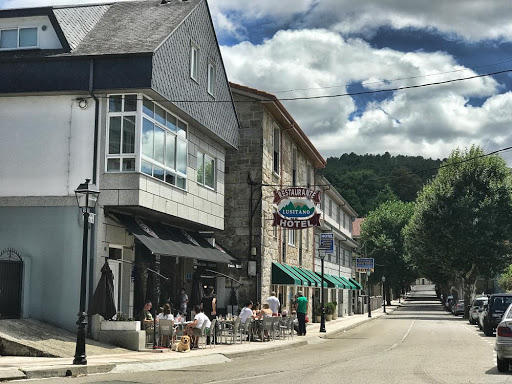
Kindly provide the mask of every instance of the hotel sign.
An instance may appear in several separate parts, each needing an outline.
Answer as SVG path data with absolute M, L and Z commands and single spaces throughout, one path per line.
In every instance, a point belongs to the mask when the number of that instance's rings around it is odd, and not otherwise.
M 274 215 L 273 226 L 278 226 L 291 229 L 303 229 L 316 226 L 320 226 L 320 214 L 316 213 L 316 204 L 319 204 L 321 192 L 320 190 L 313 190 L 306 188 L 296 187 L 274 191 L 274 199 L 273 203 L 277 205 L 277 211 Z

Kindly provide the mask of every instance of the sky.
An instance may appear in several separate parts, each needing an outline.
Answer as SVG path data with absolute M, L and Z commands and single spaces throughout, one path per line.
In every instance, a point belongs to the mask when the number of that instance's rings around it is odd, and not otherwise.
M 398 0 L 208 0 L 228 77 L 231 81 L 273 93 L 280 98 L 308 97 L 362 92 L 439 82 L 512 69 L 512 2 L 497 0 L 442 0 L 420 1 Z M 445 84 L 406 90 L 283 102 L 323 156 L 339 156 L 344 153 L 388 153 L 440 158 L 446 158 L 453 149 L 479 145 L 487 152 L 512 146 L 512 71 L 500 74 Z M 7 8 L 59 4 L 70 4 L 71 0 L 0 0 L 0 8 Z M 512 165 L 512 152 L 504 152 L 503 157 Z M 74 4 L 92 2 L 85 0 L 73 0 Z

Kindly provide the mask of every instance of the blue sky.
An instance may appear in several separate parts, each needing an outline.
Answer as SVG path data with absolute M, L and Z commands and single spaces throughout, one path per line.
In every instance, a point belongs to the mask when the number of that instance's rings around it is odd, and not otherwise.
M 512 2 L 495 0 L 408 1 L 404 0 L 279 0 L 208 0 L 211 10 L 229 80 L 287 97 L 326 95 L 420 84 L 441 81 L 512 68 Z M 486 152 L 512 145 L 512 77 L 508 73 L 496 76 L 419 89 L 328 99 L 283 102 L 324 156 L 338 156 L 345 152 L 406 154 L 445 158 L 455 148 L 480 144 Z M 70 3 L 70 0 L 0 0 L 0 8 Z M 74 4 L 92 2 L 85 0 L 73 0 Z

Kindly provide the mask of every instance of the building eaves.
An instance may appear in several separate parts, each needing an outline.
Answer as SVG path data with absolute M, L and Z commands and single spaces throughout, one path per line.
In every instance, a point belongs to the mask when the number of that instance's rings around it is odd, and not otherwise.
M 271 112 L 274 114 L 278 113 L 283 115 L 283 117 L 288 121 L 289 127 L 285 128 L 285 132 L 289 129 L 297 133 L 297 138 L 301 141 L 303 145 L 298 144 L 304 152 L 308 152 L 309 157 L 312 159 L 316 169 L 320 169 L 325 167 L 326 163 L 325 159 L 321 155 L 305 133 L 284 106 L 275 95 L 253 88 L 236 83 L 230 82 L 231 89 L 261 101 L 267 108 Z M 271 108 L 271 106 L 275 106 L 275 108 Z

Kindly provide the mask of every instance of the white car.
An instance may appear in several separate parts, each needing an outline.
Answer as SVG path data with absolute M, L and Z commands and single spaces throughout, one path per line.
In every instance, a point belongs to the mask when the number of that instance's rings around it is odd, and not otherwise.
M 496 340 L 495 349 L 497 353 L 497 367 L 499 372 L 508 372 L 512 357 L 512 313 L 511 309 L 512 305 L 509 305 L 496 329 Z

